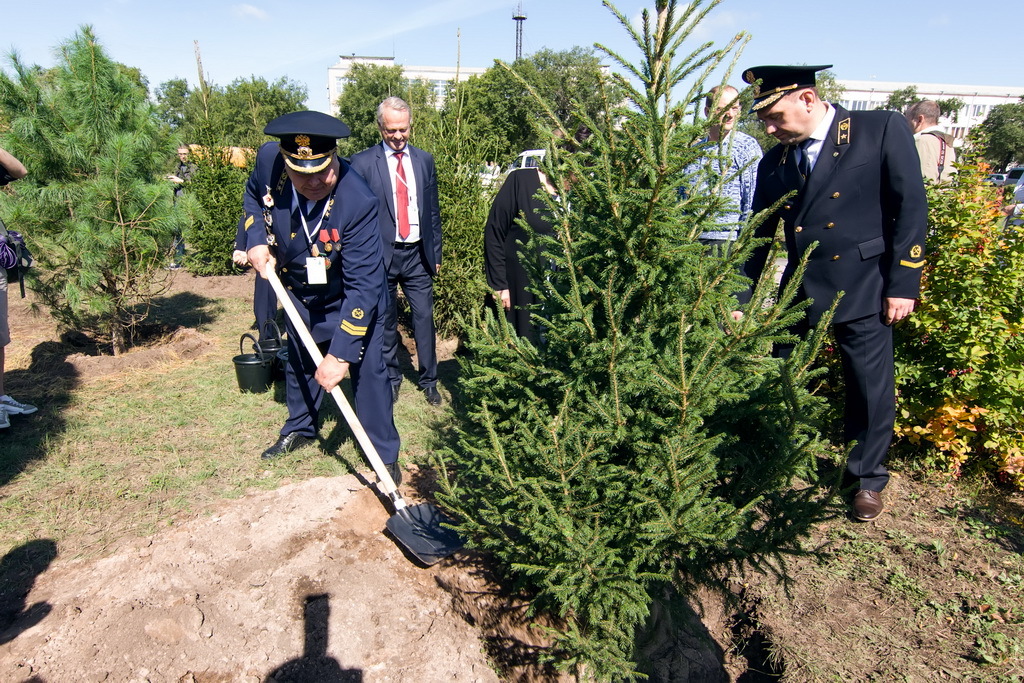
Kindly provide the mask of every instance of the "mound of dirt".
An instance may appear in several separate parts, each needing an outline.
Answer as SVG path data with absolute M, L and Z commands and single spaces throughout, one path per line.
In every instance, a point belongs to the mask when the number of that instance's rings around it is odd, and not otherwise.
M 59 563 L 38 577 L 25 601 L 26 607 L 0 637 L 0 679 L 12 681 L 496 681 L 477 631 L 453 609 L 451 595 L 439 586 L 439 576 L 453 570 L 450 564 L 428 569 L 417 568 L 382 531 L 388 514 L 378 499 L 353 476 L 314 479 L 224 504 L 210 513 L 152 537 L 128 542 L 113 555 L 96 561 Z
M 65 360 L 74 368 L 77 377 L 84 380 L 131 370 L 146 369 L 168 361 L 193 359 L 213 350 L 215 346 L 214 341 L 195 330 L 180 327 L 165 342 L 149 347 L 136 350 L 118 356 L 75 354 L 69 355 Z

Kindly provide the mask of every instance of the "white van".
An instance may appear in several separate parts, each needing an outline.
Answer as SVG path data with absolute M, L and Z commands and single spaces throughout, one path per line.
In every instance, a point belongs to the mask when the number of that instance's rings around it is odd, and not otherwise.
M 546 150 L 542 149 L 535 149 L 531 150 L 525 150 L 518 155 L 510 170 L 525 168 L 534 168 L 539 166 L 546 154 Z
M 1003 185 L 1005 187 L 1014 187 L 1024 179 L 1024 166 L 1017 166 L 1019 167 L 1014 167 L 1008 170 Z

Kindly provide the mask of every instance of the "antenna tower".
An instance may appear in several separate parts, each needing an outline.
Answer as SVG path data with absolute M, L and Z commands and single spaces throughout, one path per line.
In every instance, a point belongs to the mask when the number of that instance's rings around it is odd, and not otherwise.
M 522 8 L 522 4 L 521 0 L 518 4 L 516 9 L 513 14 L 513 19 L 516 23 L 516 59 L 517 61 L 522 58 L 522 45 L 523 23 L 527 17 Z

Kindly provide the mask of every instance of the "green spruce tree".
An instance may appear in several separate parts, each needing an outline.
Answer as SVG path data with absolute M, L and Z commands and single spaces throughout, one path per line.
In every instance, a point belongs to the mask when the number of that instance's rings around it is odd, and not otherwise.
M 797 281 L 779 294 L 769 273 L 758 283 L 745 317 L 735 321 L 736 293 L 747 286 L 737 271 L 753 244 L 744 237 L 730 254 L 709 256 L 695 238 L 713 222 L 722 202 L 694 191 L 681 201 L 679 188 L 694 181 L 682 171 L 701 156 L 695 144 L 706 135 L 708 123 L 697 118 L 710 74 L 728 64 L 738 42 L 717 50 L 708 45 L 689 47 L 692 31 L 718 2 L 684 4 L 660 0 L 638 27 L 606 3 L 642 53 L 638 65 L 605 51 L 630 77 L 613 77 L 628 102 L 607 102 L 608 121 L 584 121 L 595 135 L 575 150 L 552 144 L 543 169 L 562 192 L 549 202 L 555 237 L 533 236 L 523 248 L 539 302 L 533 318 L 541 331 L 539 344 L 515 336 L 504 318 L 485 313 L 470 328 L 451 440 L 440 459 L 441 502 L 458 516 L 458 529 L 477 546 L 492 553 L 514 582 L 532 596 L 532 609 L 554 618 L 552 660 L 584 680 L 623 680 L 637 677 L 633 636 L 649 615 L 652 592 L 669 582 L 684 592 L 696 585 L 720 585 L 723 571 L 753 568 L 783 571 L 786 553 L 798 553 L 811 524 L 822 518 L 825 498 L 817 485 L 816 460 L 827 452 L 816 425 L 822 402 L 808 390 L 816 374 L 811 365 L 821 334 L 799 343 L 785 362 L 770 355 L 773 343 L 792 339 L 786 331 L 804 312 L 792 305 Z M 572 140 L 549 107 L 552 140 Z
M 148 304 L 162 286 L 161 267 L 167 263 L 174 231 L 185 228 L 189 220 L 184 206 L 173 207 L 170 185 L 159 177 L 176 148 L 163 133 L 144 90 L 105 55 L 90 27 L 83 27 L 74 37 L 59 47 L 59 63 L 50 73 L 24 64 L 12 54 L 13 77 L 0 72 L 0 105 L 11 124 L 1 143 L 19 157 L 30 171 L 3 209 L 9 224 L 24 232 L 37 260 L 33 285 L 56 319 L 68 328 L 108 335 L 114 354 L 126 350 L 135 324 L 146 316 Z
M 437 166 L 438 192 L 443 225 L 443 265 L 435 284 L 434 315 L 438 334 L 442 337 L 463 336 L 467 313 L 480 305 L 487 291 L 483 271 L 483 228 L 495 188 L 484 186 L 481 175 L 486 160 L 493 157 L 493 147 L 472 133 L 463 117 L 464 91 L 449 87 L 449 98 L 443 111 L 422 128 L 417 121 L 414 142 L 433 154 Z

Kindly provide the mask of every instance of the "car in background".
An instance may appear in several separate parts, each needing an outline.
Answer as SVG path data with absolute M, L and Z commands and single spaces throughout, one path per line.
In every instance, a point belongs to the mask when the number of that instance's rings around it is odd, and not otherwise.
M 1008 170 L 1003 185 L 1012 187 L 1017 185 L 1024 177 L 1024 166 L 1017 166 L 1019 167 L 1014 167 Z
M 986 176 L 985 182 L 989 183 L 997 187 L 1003 186 L 1006 180 L 1006 173 L 993 173 Z
M 539 167 L 546 155 L 546 150 L 542 149 L 532 149 L 521 152 L 517 157 L 510 170 L 525 168 L 534 168 Z

